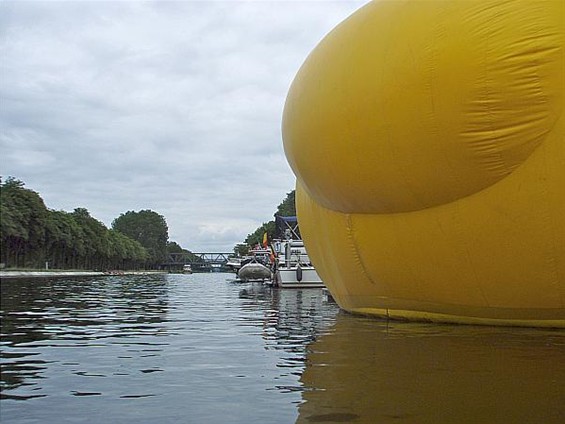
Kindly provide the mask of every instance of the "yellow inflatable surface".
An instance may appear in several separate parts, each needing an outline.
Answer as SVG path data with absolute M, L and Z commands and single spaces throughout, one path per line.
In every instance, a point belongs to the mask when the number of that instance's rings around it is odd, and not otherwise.
M 565 128 L 564 115 L 565 71 L 565 1 L 478 0 L 472 1 L 397 1 L 370 2 L 329 33 L 306 59 L 289 90 L 283 117 L 283 136 L 286 155 L 297 178 L 297 208 L 302 235 L 313 263 L 339 305 L 350 312 L 400 318 L 454 322 L 565 327 Z

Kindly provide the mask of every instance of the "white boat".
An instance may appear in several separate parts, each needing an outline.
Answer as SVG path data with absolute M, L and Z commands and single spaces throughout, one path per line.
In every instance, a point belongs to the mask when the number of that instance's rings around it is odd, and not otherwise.
M 238 257 L 228 257 L 228 259 L 226 263 L 226 266 L 230 268 L 233 271 L 237 273 L 241 267 L 242 265 L 242 258 Z
M 301 236 L 296 215 L 286 217 L 276 216 L 277 233 L 285 240 L 275 240 L 273 244 L 273 248 L 275 255 L 275 268 L 273 280 L 273 285 L 283 288 L 324 288 L 325 286 L 312 263 L 308 255 Z
M 192 269 L 190 264 L 185 264 L 183 267 L 183 273 L 191 274 L 192 273 Z
M 281 241 L 275 241 L 274 247 L 276 258 L 276 267 L 273 284 L 282 288 L 320 288 L 325 287 L 315 268 L 312 264 L 307 253 L 302 240 L 296 240 L 288 239 Z

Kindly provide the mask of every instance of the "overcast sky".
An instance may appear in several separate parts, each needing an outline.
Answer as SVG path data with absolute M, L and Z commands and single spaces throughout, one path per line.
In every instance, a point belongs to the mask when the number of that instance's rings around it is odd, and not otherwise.
M 310 51 L 336 25 L 367 1 L 123 1 L 103 2 L 65 1 L 0 1 L 0 176 L 21 179 L 29 189 L 39 192 L 49 209 L 71 211 L 80 206 L 107 226 L 123 212 L 150 209 L 164 216 L 169 226 L 169 239 L 194 252 L 229 251 L 262 223 L 271 220 L 277 207 L 296 182 L 283 153 L 280 125 L 285 96 L 295 74 Z

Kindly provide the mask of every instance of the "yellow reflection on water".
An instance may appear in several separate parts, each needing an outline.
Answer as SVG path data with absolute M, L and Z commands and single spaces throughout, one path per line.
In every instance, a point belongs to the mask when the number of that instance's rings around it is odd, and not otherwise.
M 481 424 L 490 423 L 505 424 L 520 423 L 565 424 L 565 334 L 564 330 L 439 325 L 398 322 L 386 322 L 340 313 L 330 332 L 319 337 L 309 348 L 306 368 L 301 379 L 305 389 L 297 423 L 347 422 L 384 424 L 389 423 Z

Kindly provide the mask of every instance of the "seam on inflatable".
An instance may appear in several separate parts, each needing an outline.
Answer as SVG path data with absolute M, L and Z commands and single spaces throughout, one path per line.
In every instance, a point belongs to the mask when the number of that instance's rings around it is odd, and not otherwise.
M 350 246 L 352 250 L 355 261 L 360 265 L 361 271 L 365 277 L 371 284 L 376 285 L 375 281 L 372 279 L 367 271 L 364 263 L 358 250 L 356 241 L 354 235 L 353 225 L 352 218 L 351 214 L 346 214 L 347 236 Z
M 551 217 L 549 212 L 548 197 L 547 177 L 544 174 L 544 177 L 540 183 L 542 192 L 543 205 L 540 205 L 540 211 L 541 221 L 544 227 L 544 231 L 546 235 L 548 253 L 546 261 L 551 280 L 550 281 L 557 291 L 562 308 L 565 307 L 565 297 L 562 290 L 560 290 L 559 273 L 559 269 L 555 254 L 557 251 L 557 244 L 555 238 L 555 227 L 551 221 Z M 543 161 L 546 162 L 547 154 L 544 154 Z M 548 169 L 547 163 L 543 169 Z
M 454 221 L 457 228 L 456 236 L 459 242 L 458 245 L 462 247 L 461 252 L 465 257 L 473 274 L 476 286 L 479 291 L 484 304 L 488 307 L 490 306 L 487 296 L 486 296 L 474 266 L 472 258 L 473 256 L 469 250 L 468 246 L 460 236 L 462 232 L 460 229 L 462 227 L 461 220 L 461 216 L 459 212 L 459 208 L 455 208 L 453 214 Z

